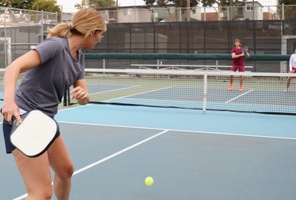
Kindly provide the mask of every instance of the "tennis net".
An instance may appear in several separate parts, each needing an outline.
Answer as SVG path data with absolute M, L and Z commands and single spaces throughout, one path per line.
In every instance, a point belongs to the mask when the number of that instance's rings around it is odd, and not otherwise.
M 126 105 L 161 107 L 190 109 L 207 110 L 246 112 L 263 113 L 286 114 L 296 114 L 296 86 L 292 79 L 289 91 L 286 91 L 286 82 L 288 75 L 296 78 L 296 74 L 280 73 L 261 73 L 249 72 L 241 73 L 218 71 L 175 70 L 127 69 L 86 69 L 85 71 L 89 92 L 91 95 L 91 103 L 96 103 Z M 234 87 L 232 91 L 228 91 L 229 79 L 232 74 L 234 77 Z M 242 93 L 238 90 L 239 86 L 239 79 L 242 74 L 244 78 Z M 75 104 L 68 94 L 66 100 L 67 104 Z

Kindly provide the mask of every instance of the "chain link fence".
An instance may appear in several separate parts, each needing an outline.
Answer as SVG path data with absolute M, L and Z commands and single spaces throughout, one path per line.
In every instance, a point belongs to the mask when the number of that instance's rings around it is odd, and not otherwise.
M 230 54 L 235 38 L 241 39 L 243 45 L 248 47 L 250 54 L 291 54 L 296 46 L 296 20 L 260 20 L 254 21 L 250 20 L 248 21 L 212 21 L 174 22 L 150 23 L 110 23 L 102 41 L 96 45 L 94 49 L 87 52 L 98 53 L 171 53 L 204 54 Z M 254 71 L 261 72 L 284 72 L 286 67 L 281 67 L 280 61 L 250 61 L 247 65 L 254 65 Z M 126 68 L 130 66 L 131 62 L 127 61 L 117 61 L 107 60 L 105 66 L 112 68 Z M 180 64 L 216 64 L 216 61 L 180 61 Z M 99 65 L 92 60 L 87 60 L 87 66 L 92 67 Z M 145 63 L 157 63 L 157 61 L 146 60 L 132 61 L 132 62 Z M 231 65 L 231 61 L 218 61 L 222 65 Z M 162 61 L 167 64 L 170 61 Z
M 19 9 L 8 8 L 4 7 L 0 7 L 0 68 L 4 68 L 15 59 L 28 51 L 43 40 L 43 33 L 50 27 L 54 26 L 58 21 L 58 14 L 56 13 Z
M 267 8 L 271 14 L 273 10 L 276 17 L 272 20 L 253 20 L 245 15 L 243 19 L 239 20 L 226 20 L 219 18 L 219 20 L 200 20 L 182 21 L 186 18 L 179 18 L 179 20 L 159 20 L 160 13 L 155 21 L 155 15 L 151 16 L 151 8 L 144 7 L 126 8 L 121 8 L 113 10 L 99 10 L 105 16 L 108 23 L 108 30 L 100 43 L 90 52 L 99 53 L 169 53 L 224 54 L 230 53 L 234 39 L 238 38 L 248 47 L 251 54 L 291 54 L 296 46 L 296 21 L 293 19 L 289 20 L 277 19 L 281 16 L 287 16 L 282 11 L 287 12 L 289 6 L 278 6 L 274 9 L 271 6 Z M 61 21 L 68 22 L 71 18 L 70 14 L 60 16 L 56 13 L 51 13 L 38 11 L 3 8 L 0 7 L 0 67 L 4 69 L 10 62 L 31 49 L 43 40 L 46 30 Z M 128 16 L 134 14 L 136 9 L 146 9 L 150 12 L 149 17 L 150 21 L 144 22 L 122 23 L 112 23 L 111 18 L 118 18 L 117 12 L 121 10 Z M 254 66 L 254 71 L 263 72 L 285 72 L 287 68 L 285 63 L 270 61 L 251 61 L 245 64 Z M 125 68 L 130 66 L 131 62 L 154 63 L 160 62 L 148 60 L 118 61 L 107 60 L 99 62 L 110 68 Z M 173 61 L 182 64 L 218 64 L 214 61 L 186 61 L 189 63 L 182 63 L 183 61 Z M 93 60 L 87 60 L 87 67 L 99 67 L 97 62 Z M 141 12 L 137 19 L 145 19 L 145 13 Z M 229 61 L 219 61 L 219 64 L 230 64 Z M 206 18 L 211 11 L 206 10 Z M 225 15 L 218 14 L 221 18 Z M 210 8 L 216 10 L 219 8 Z M 228 11 L 233 9 L 227 8 Z M 153 13 L 157 13 L 154 9 Z M 171 11 L 166 9 L 166 12 Z

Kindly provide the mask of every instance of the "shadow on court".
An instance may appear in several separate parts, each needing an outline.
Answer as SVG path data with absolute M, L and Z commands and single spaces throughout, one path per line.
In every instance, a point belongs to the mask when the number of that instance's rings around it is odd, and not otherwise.
M 102 120 L 98 119 L 97 123 L 74 123 L 70 120 L 66 121 L 66 117 L 59 117 L 61 133 L 69 150 L 75 167 L 71 196 L 70 200 L 95 200 L 99 199 L 106 200 L 116 200 L 120 199 L 127 200 L 178 200 L 182 199 L 191 200 L 261 200 L 296 199 L 295 189 L 296 185 L 296 158 L 295 154 L 296 146 L 296 140 L 292 138 L 262 137 L 230 134 L 202 132 L 198 131 L 147 127 L 140 127 L 116 125 L 116 117 L 119 113 L 114 112 L 114 125 L 99 125 Z M 13 199 L 23 195 L 25 191 L 11 156 L 4 155 L 1 150 L 1 192 L 1 199 Z M 144 178 L 151 175 L 155 181 L 153 186 L 149 187 L 144 184 Z M 62 111 L 70 119 L 75 109 Z M 137 118 L 136 112 L 126 112 L 126 117 Z M 96 116 L 90 115 L 89 117 L 105 118 L 99 114 L 99 108 Z M 184 117 L 181 111 L 179 117 Z M 195 121 L 188 121 L 189 125 Z M 152 116 L 159 114 L 154 112 Z M 165 108 L 162 112 L 166 112 Z

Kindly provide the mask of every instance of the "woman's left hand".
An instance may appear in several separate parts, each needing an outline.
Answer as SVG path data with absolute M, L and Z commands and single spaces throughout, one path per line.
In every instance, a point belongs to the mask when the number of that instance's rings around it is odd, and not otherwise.
M 79 104 L 87 104 L 89 102 L 90 96 L 87 90 L 81 87 L 82 86 L 78 86 L 76 87 L 69 92 L 72 94 L 72 99 L 76 99 L 77 100 Z

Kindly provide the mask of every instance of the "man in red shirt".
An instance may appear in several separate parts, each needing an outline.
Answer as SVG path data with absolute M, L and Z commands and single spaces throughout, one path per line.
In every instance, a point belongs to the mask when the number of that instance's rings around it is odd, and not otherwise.
M 244 52 L 241 46 L 241 43 L 239 39 L 235 39 L 234 46 L 235 47 L 231 50 L 232 62 L 232 67 L 231 71 L 234 72 L 238 71 L 240 72 L 244 72 L 245 70 L 245 63 L 244 59 L 245 55 L 250 56 L 248 52 Z M 231 75 L 230 78 L 230 83 L 229 90 L 231 91 L 233 88 L 233 75 Z M 243 83 L 243 76 L 240 76 L 240 85 L 239 90 L 240 92 L 243 91 L 242 85 Z

